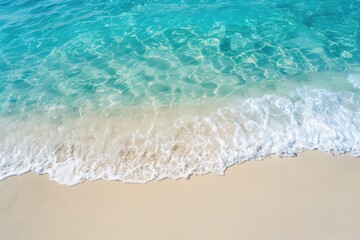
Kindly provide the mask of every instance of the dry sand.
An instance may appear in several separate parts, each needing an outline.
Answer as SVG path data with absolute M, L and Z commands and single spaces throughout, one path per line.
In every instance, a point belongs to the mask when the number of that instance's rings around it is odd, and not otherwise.
M 47 239 L 172 239 L 308 239 L 360 239 L 360 159 L 345 155 L 332 155 L 315 151 L 302 153 L 297 158 L 269 158 L 263 161 L 251 161 L 245 164 L 231 167 L 224 177 L 215 175 L 195 176 L 188 180 L 167 180 L 141 185 L 126 184 L 119 182 L 108 182 L 102 181 L 90 182 L 70 187 L 48 180 L 48 176 L 41 176 L 31 173 L 22 176 L 12 177 L 0 182 L 0 239 Z

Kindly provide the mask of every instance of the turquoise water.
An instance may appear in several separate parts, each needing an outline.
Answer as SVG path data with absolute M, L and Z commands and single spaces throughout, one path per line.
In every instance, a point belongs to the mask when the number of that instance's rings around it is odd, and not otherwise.
M 360 1 L 293 1 L 289 0 L 233 1 L 170 1 L 115 1 L 106 0 L 74 1 L 16 1 L 0 0 L 0 179 L 30 171 L 45 173 L 60 183 L 71 184 L 100 178 L 130 182 L 144 182 L 154 179 L 186 177 L 190 175 L 211 172 L 222 174 L 229 165 L 274 154 L 291 156 L 305 149 L 317 149 L 333 152 L 346 152 L 360 156 Z

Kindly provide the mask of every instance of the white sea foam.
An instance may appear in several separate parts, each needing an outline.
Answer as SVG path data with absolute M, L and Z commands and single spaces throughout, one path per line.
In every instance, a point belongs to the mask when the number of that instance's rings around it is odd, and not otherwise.
M 195 108 L 192 114 L 186 114 L 182 109 L 171 112 L 170 110 L 154 111 L 152 115 L 145 111 L 137 114 L 140 118 L 133 118 L 131 113 L 127 119 L 116 117 L 95 117 L 90 115 L 70 118 L 62 122 L 55 121 L 53 117 L 46 116 L 33 117 L 26 120 L 17 120 L 9 118 L 1 118 L 2 126 L 9 126 L 0 133 L 0 179 L 30 171 L 49 174 L 50 178 L 60 183 L 71 185 L 87 180 L 103 179 L 137 183 L 141 183 L 157 179 L 187 177 L 192 174 L 203 174 L 211 172 L 223 175 L 226 168 L 234 164 L 275 154 L 282 156 L 295 155 L 300 151 L 308 149 L 317 149 L 330 152 L 348 153 L 360 157 L 360 93 L 348 91 L 335 92 L 323 89 L 304 86 L 290 91 L 287 96 L 279 96 L 268 94 L 258 98 L 249 98 L 242 100 L 233 100 L 228 103 L 200 113 Z M 187 113 L 192 109 L 185 108 Z

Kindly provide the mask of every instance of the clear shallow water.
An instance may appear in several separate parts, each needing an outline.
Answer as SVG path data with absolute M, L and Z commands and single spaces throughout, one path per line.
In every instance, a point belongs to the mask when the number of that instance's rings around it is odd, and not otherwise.
M 0 2 L 0 179 L 29 171 L 49 174 L 51 178 L 61 183 L 70 184 L 101 178 L 135 182 L 144 182 L 154 179 L 187 177 L 191 174 L 222 173 L 230 165 L 275 154 L 282 155 L 293 155 L 305 149 L 320 149 L 325 151 L 346 152 L 360 156 L 360 1 L 349 1 L 155 1 L 5 1 Z

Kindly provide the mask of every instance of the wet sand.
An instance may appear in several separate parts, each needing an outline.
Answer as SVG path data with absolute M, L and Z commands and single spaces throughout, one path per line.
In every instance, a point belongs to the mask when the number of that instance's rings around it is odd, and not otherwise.
M 277 239 L 358 239 L 360 234 L 360 159 L 347 155 L 335 155 L 314 151 L 301 153 L 296 158 L 268 158 L 263 161 L 252 161 L 229 168 L 224 177 L 212 174 L 201 176 L 193 176 L 189 179 L 156 181 L 145 184 L 126 184 L 119 182 L 96 181 L 72 186 L 65 186 L 49 180 L 47 175 L 40 176 L 33 173 L 8 178 L 0 182 L 0 233 L 1 239 L 120 239 Z

